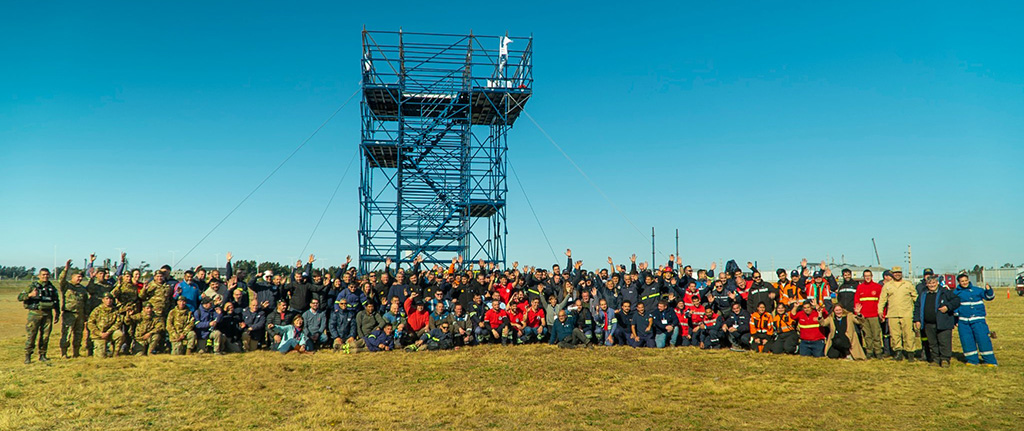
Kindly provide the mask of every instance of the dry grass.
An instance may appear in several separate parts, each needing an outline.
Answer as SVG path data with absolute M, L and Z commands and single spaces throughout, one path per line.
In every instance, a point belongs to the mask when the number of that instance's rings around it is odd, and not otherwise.
M 564 350 L 542 346 L 507 348 L 488 346 L 453 352 L 287 355 L 265 352 L 247 355 L 97 359 L 52 362 L 52 366 L 22 364 L 23 312 L 7 290 L 0 290 L 0 316 L 16 315 L 15 321 L 2 320 L 1 335 L 17 334 L 0 342 L 0 429 L 208 429 L 212 427 L 262 429 L 356 428 L 369 429 L 525 429 L 868 429 L 1021 429 L 1024 409 L 1024 350 L 1018 310 L 1024 303 L 1024 298 L 1007 299 L 1003 290 L 989 306 L 1001 368 L 967 367 L 956 363 L 952 369 L 938 369 L 918 363 L 854 362 L 698 350 L 690 348 L 665 350 L 616 348 Z

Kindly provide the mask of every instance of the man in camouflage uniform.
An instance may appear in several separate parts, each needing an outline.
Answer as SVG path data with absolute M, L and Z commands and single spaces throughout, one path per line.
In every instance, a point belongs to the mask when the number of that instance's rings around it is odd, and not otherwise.
M 178 355 L 185 354 L 189 354 L 195 349 L 196 343 L 196 335 L 194 331 L 195 321 L 192 313 L 187 306 L 187 299 L 183 296 L 179 296 L 177 300 L 177 307 L 173 309 L 168 313 L 166 327 L 168 338 L 171 344 L 171 354 Z
M 93 341 L 96 355 L 100 358 L 106 358 L 107 345 L 110 344 L 114 356 L 118 356 L 120 352 L 118 347 L 122 344 L 123 335 L 121 328 L 123 320 L 114 305 L 114 296 L 110 293 L 106 293 L 102 299 L 102 305 L 96 308 L 90 315 L 88 321 L 88 326 L 90 333 L 90 337 Z
M 122 325 L 121 331 L 124 336 L 122 342 L 118 347 L 119 352 L 123 353 L 127 353 L 134 331 L 129 322 L 128 317 L 140 311 L 139 290 L 132 279 L 136 271 L 130 273 L 123 274 L 119 283 L 111 292 L 114 296 L 116 308 L 121 319 Z
M 134 326 L 134 339 L 132 345 L 131 352 L 137 355 L 155 354 L 160 346 L 162 339 L 162 333 L 164 329 L 164 320 L 155 314 L 153 305 L 147 302 L 143 306 L 142 311 L 129 316 L 126 321 L 130 324 Z
M 29 310 L 26 325 L 26 332 L 27 338 L 25 347 L 26 353 L 25 363 L 29 364 L 38 339 L 39 361 L 44 362 L 48 361 L 46 354 L 50 334 L 52 330 L 52 324 L 57 323 L 60 315 L 54 311 L 59 309 L 59 292 L 50 281 L 50 273 L 48 269 L 44 268 L 39 271 L 37 281 L 33 281 L 24 291 L 19 294 L 18 299 Z
M 161 330 L 158 346 L 154 347 L 157 351 L 162 350 L 166 344 L 166 333 L 164 329 L 168 313 L 174 305 L 172 302 L 173 286 L 166 283 L 167 274 L 163 271 L 156 271 L 153 276 L 153 280 L 144 287 L 139 294 L 139 299 L 152 305 L 154 318 L 160 322 Z
M 113 290 L 113 286 L 107 275 L 107 271 L 103 268 L 98 268 L 92 276 L 89 283 L 86 287 L 89 297 L 85 310 L 86 316 L 91 316 L 91 313 L 102 304 L 102 297 Z M 86 337 L 88 356 L 92 356 L 94 352 L 93 338 L 91 333 L 87 333 Z M 88 324 L 85 329 L 89 331 Z
M 170 310 L 169 303 L 173 291 L 173 287 L 165 283 L 165 275 L 163 271 L 154 272 L 154 277 L 152 281 L 147 284 L 139 294 L 139 299 L 152 305 L 154 315 L 162 320 L 165 319 Z
M 86 312 L 89 296 L 87 288 L 81 284 L 84 275 L 78 270 L 71 277 L 71 283 L 68 282 L 68 274 L 70 270 L 71 260 L 68 260 L 61 275 L 59 286 L 63 306 L 61 316 L 62 323 L 61 327 L 60 346 L 62 359 L 68 357 L 68 346 L 72 348 L 71 357 L 79 357 L 86 320 L 88 316 Z

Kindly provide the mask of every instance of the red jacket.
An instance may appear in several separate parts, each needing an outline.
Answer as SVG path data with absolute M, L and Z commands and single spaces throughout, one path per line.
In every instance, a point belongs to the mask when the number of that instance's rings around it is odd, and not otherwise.
M 525 322 L 526 326 L 533 328 L 537 328 L 541 325 L 541 321 L 545 318 L 545 313 L 543 309 L 540 308 L 536 310 L 530 309 L 526 309 L 526 315 Z
M 827 339 L 818 321 L 820 315 L 816 310 L 812 310 L 809 315 L 802 310 L 790 314 L 797 323 L 800 339 L 804 341 L 818 341 Z
M 485 314 L 485 319 L 490 325 L 492 329 L 497 329 L 510 320 L 508 313 L 504 310 L 496 308 L 488 310 Z
M 874 281 L 870 283 L 863 283 L 859 284 L 856 290 L 854 301 L 856 305 L 861 304 L 861 309 L 860 314 L 866 318 L 873 318 L 878 317 L 878 313 L 877 306 L 882 286 Z
M 690 331 L 688 321 L 686 314 L 686 310 L 675 307 L 674 306 L 673 310 L 676 314 L 680 329 L 680 336 L 684 337 L 688 337 L 690 335 Z
M 413 300 L 411 297 L 406 299 L 404 306 L 407 314 L 406 326 L 413 332 L 417 331 L 425 327 L 429 324 L 430 317 L 430 313 L 424 309 L 425 310 L 417 312 L 412 305 Z

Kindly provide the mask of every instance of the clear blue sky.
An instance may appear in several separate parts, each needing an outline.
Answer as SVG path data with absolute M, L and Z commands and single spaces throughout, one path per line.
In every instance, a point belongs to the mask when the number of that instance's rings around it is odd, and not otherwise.
M 17 2 L 5 6 L 0 22 L 0 265 L 52 266 L 55 244 L 60 261 L 94 252 L 112 258 L 123 247 L 134 259 L 163 264 L 186 251 L 359 86 L 360 29 L 489 34 L 534 34 L 535 94 L 527 110 L 644 232 L 657 227 L 661 252 L 673 252 L 672 230 L 680 228 L 683 260 L 702 266 L 721 259 L 759 260 L 762 266 L 791 266 L 802 257 L 869 263 L 873 257 L 870 239 L 876 237 L 883 265 L 902 265 L 906 244 L 913 244 L 915 267 L 951 268 L 1024 261 L 1024 32 L 1021 3 L 900 2 L 790 5 L 724 2 L 624 7 L 622 2 L 553 6 L 550 2 L 468 3 L 442 10 L 428 1 L 363 8 L 371 3 L 329 2 L 325 4 L 132 2 L 118 4 Z M 238 258 L 295 260 L 359 143 L 358 104 L 354 101 L 181 265 L 211 264 L 229 250 Z M 634 231 L 528 121 L 520 121 L 509 135 L 510 157 L 557 252 L 569 247 L 589 265 L 602 264 L 608 254 L 623 262 L 632 251 L 649 258 L 649 234 Z M 310 246 L 326 265 L 356 254 L 358 167 L 356 163 Z M 517 185 L 510 178 L 508 252 L 512 260 L 547 266 L 553 259 Z

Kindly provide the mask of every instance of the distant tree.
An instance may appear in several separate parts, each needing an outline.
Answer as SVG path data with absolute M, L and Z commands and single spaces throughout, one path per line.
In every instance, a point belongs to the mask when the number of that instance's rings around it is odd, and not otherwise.
M 1001 268 L 1014 268 L 1015 266 L 1013 264 L 1009 263 L 1005 263 Z
M 291 271 L 290 267 L 286 265 L 282 265 L 276 262 L 261 262 L 257 268 L 259 272 L 263 272 L 269 269 L 275 274 L 287 274 Z
M 255 260 L 240 260 L 232 262 L 233 269 L 237 275 L 239 273 L 244 273 L 247 277 L 253 274 L 257 270 L 257 265 Z
M 138 268 L 141 272 L 145 273 L 150 266 L 151 266 L 148 262 L 144 261 L 140 261 L 140 264 Z

